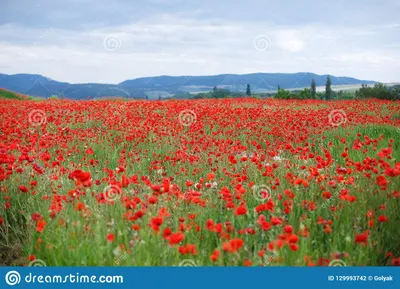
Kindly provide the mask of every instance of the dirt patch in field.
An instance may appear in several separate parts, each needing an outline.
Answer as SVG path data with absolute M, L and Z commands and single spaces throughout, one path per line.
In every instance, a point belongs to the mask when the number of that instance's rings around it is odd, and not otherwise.
M 5 246 L 0 247 L 0 266 L 22 266 L 27 263 L 26 262 L 25 258 L 23 258 L 23 254 L 22 249 L 20 244 L 14 244 L 6 248 Z

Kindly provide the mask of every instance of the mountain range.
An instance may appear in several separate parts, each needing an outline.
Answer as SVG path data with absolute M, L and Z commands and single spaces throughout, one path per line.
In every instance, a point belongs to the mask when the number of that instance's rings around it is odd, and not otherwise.
M 182 97 L 190 97 L 190 93 L 204 92 L 212 90 L 216 86 L 238 92 L 245 92 L 247 83 L 251 85 L 252 92 L 264 92 L 277 90 L 278 86 L 285 89 L 291 89 L 309 87 L 312 79 L 316 81 L 316 86 L 321 86 L 325 85 L 327 75 L 319 75 L 308 72 L 300 72 L 298 73 L 257 73 L 237 75 L 238 74 L 225 74 L 209 76 L 167 76 L 145 77 L 127 80 L 117 84 L 104 84 L 94 83 L 74 84 L 56 81 L 44 76 L 35 74 L 16 74 L 12 75 L 0 74 L 0 88 L 4 88 L 19 93 L 39 97 L 49 97 L 54 95 L 61 97 L 72 99 L 85 99 L 89 96 L 93 98 L 112 97 L 124 97 L 140 99 L 146 98 L 153 99 L 160 97 L 164 98 L 169 96 Z M 331 76 L 332 85 L 374 84 L 376 81 L 362 80 L 349 77 L 341 77 Z

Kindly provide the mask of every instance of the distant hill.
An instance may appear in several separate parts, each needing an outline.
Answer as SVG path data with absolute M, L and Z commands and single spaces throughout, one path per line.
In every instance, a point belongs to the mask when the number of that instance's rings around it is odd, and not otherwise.
M 100 84 L 96 83 L 78 84 L 72 84 L 65 82 L 56 81 L 41 75 L 29 74 L 18 74 L 12 75 L 0 74 L 0 86 L 16 92 L 33 96 L 48 97 L 55 95 L 62 97 L 73 99 L 86 99 L 89 95 L 93 98 L 100 98 L 110 96 L 116 96 L 140 99 L 147 96 L 150 99 L 156 99 L 160 96 L 163 98 L 174 95 L 181 96 L 189 93 L 209 91 L 215 86 L 228 89 L 232 91 L 245 92 L 246 85 L 250 84 L 253 92 L 273 91 L 277 89 L 278 85 L 282 88 L 289 89 L 307 87 L 310 85 L 312 79 L 315 79 L 317 86 L 325 85 L 327 75 L 319 75 L 307 72 L 300 72 L 298 73 L 258 73 L 238 75 L 234 74 L 226 74 L 210 76 L 167 76 L 147 77 L 128 80 L 122 82 L 118 84 Z M 333 85 L 372 84 L 376 81 L 361 80 L 348 77 L 341 77 L 331 76 Z

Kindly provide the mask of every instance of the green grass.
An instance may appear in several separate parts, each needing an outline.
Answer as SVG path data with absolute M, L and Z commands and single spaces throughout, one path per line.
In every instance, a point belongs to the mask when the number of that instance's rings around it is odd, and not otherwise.
M 341 127 L 325 132 L 326 139 L 322 142 L 325 146 L 332 141 L 333 147 L 332 153 L 335 159 L 340 159 L 340 154 L 342 153 L 345 146 L 351 148 L 355 140 L 359 139 L 364 142 L 363 136 L 367 136 L 372 139 L 377 139 L 383 136 L 386 142 L 380 142 L 378 146 L 378 150 L 387 147 L 389 139 L 398 140 L 400 139 L 400 128 L 387 125 L 358 125 L 354 126 L 344 128 Z M 369 148 L 368 153 L 363 153 L 362 150 L 352 152 L 355 161 L 361 161 L 368 155 L 373 158 L 377 154 Z M 398 141 L 394 143 L 392 148 L 394 160 L 400 161 L 400 144 Z M 346 146 L 340 142 L 343 137 L 347 139 Z M 362 135 L 359 137 L 356 135 L 358 134 Z
M 23 243 L 24 255 L 32 254 L 52 265 L 113 265 L 118 260 L 119 265 L 155 265 L 178 264 L 182 259 L 178 252 L 164 245 L 160 246 L 160 240 L 154 237 L 150 230 L 142 230 L 137 243 L 125 253 L 129 257 L 117 258 L 112 252 L 119 246 L 115 243 L 109 244 L 104 239 L 109 232 L 115 233 L 119 244 L 128 244 L 139 236 L 129 229 L 132 222 L 122 220 L 126 211 L 120 206 L 108 204 L 100 205 L 91 195 L 92 189 L 86 189 L 87 197 L 81 200 L 93 211 L 91 217 L 83 217 L 81 213 L 74 210 L 74 206 L 66 204 L 61 214 L 48 224 L 43 234 L 34 233 L 30 216 L 34 212 L 47 213 L 49 203 L 19 193 L 17 202 L 12 209 L 6 212 L 7 221 L 13 224 L 12 229 L 7 235 L 17 239 L 7 244 L 10 248 L 17 243 Z M 289 217 L 287 222 L 294 225 L 296 231 L 307 225 L 312 238 L 301 239 L 301 251 L 295 254 L 286 248 L 275 254 L 284 260 L 285 265 L 302 265 L 297 255 L 315 255 L 329 259 L 332 252 L 351 252 L 351 258 L 345 262 L 356 265 L 368 263 L 385 266 L 384 255 L 374 253 L 375 248 L 358 246 L 353 243 L 353 232 L 365 227 L 366 218 L 364 214 L 369 209 L 379 210 L 379 205 L 384 203 L 388 204 L 387 211 L 394 211 L 398 209 L 399 203 L 387 203 L 385 194 L 366 194 L 371 186 L 368 182 L 358 183 L 356 189 L 364 193 L 351 192 L 359 198 L 356 204 L 349 204 L 335 217 L 325 209 L 320 209 L 308 215 L 302 222 L 297 222 L 304 217 L 304 211 L 297 207 Z M 382 148 L 388 139 L 398 137 L 398 132 L 394 127 L 378 126 L 360 126 L 349 129 L 335 129 L 324 134 L 334 143 L 330 150 L 334 158 L 340 162 L 340 154 L 345 147 L 336 136 L 346 136 L 349 145 L 357 138 L 357 133 L 375 138 L 385 134 L 385 142 L 377 148 Z M 114 131 L 102 137 L 104 142 L 91 145 L 101 165 L 113 169 L 117 166 L 123 149 L 132 149 L 128 143 L 118 144 L 119 140 Z M 175 216 L 184 216 L 190 213 L 195 213 L 199 216 L 196 220 L 203 228 L 207 219 L 211 218 L 218 223 L 232 220 L 231 212 L 218 215 L 217 211 L 182 204 L 172 210 Z M 171 146 L 167 143 L 160 143 L 148 148 L 145 141 L 138 149 L 142 151 L 142 161 L 129 166 L 129 172 L 144 173 L 143 169 L 149 166 L 152 154 L 168 155 Z M 388 233 L 397 231 L 396 227 L 400 220 L 399 215 L 391 215 L 391 222 L 386 228 L 386 233 L 380 236 L 383 247 L 393 247 L 398 236 Z M 321 188 L 314 182 L 308 189 L 298 188 L 296 192 L 299 199 L 311 199 L 318 203 L 323 202 L 320 198 Z M 338 218 L 332 239 L 322 232 L 322 225 L 316 225 L 317 216 L 327 219 Z M 204 239 L 198 243 L 209 251 L 221 245 L 221 240 L 215 238 L 215 234 L 204 231 L 203 235 Z M 252 259 L 263 246 L 264 242 L 256 242 L 252 239 L 245 237 L 248 254 Z M 242 218 L 235 219 L 234 227 L 243 228 L 256 222 L 255 216 L 250 214 Z M 49 184 L 50 175 L 44 174 L 37 179 L 40 185 L 36 189 L 40 195 L 45 195 Z M 75 188 L 73 184 L 65 175 L 55 182 L 51 182 L 52 186 L 62 185 L 64 193 Z M 201 254 L 195 258 L 197 263 L 205 265 L 212 265 L 208 255 Z M 139 222 L 145 229 L 152 216 L 156 215 L 157 209 L 154 209 Z M 95 171 L 86 165 L 83 169 L 91 171 L 94 179 L 100 179 L 106 176 L 105 172 Z M 360 161 L 366 157 L 364 153 L 353 152 L 349 157 L 355 161 Z M 276 227 L 263 237 L 265 241 L 272 240 L 279 231 Z M 189 232 L 185 235 L 188 242 L 198 242 L 198 234 Z M 217 195 L 210 195 L 210 202 L 218 206 L 224 207 Z M 252 208 L 258 204 L 250 195 L 247 199 L 248 208 Z M 138 196 L 144 199 L 150 190 L 142 187 Z M 223 265 L 231 265 L 228 256 L 222 259 L 216 264 Z M 160 196 L 160 207 L 170 205 L 164 196 Z M 178 171 L 176 167 L 167 166 L 168 175 L 172 175 Z M 18 191 L 16 182 L 7 183 L 8 189 Z M 82 155 L 77 155 L 69 160 L 77 163 L 82 161 Z M 84 144 L 75 143 L 70 145 L 84 151 Z M 276 175 L 283 181 L 287 171 L 283 170 Z M 230 187 L 229 179 L 224 179 L 219 185 Z M 166 223 L 172 227 L 178 226 L 179 222 L 171 220 Z M 194 172 L 192 166 L 188 163 L 182 166 L 190 172 Z M 185 178 L 175 181 L 181 187 L 185 187 Z M 150 177 L 154 181 L 161 180 L 155 171 Z M 258 173 L 255 168 L 249 167 L 249 175 Z M 339 205 L 339 200 L 335 198 L 328 205 Z M 290 162 L 302 164 L 295 158 L 289 156 Z M 37 241 L 39 237 L 46 242 L 38 247 Z M 282 206 L 278 205 L 276 215 L 281 214 Z M 398 179 L 391 187 L 400 187 L 400 183 Z M 399 152 L 397 145 L 394 149 L 397 159 Z M 126 192 L 134 190 L 137 186 L 131 186 Z M 59 221 L 68 222 L 66 226 L 60 225 Z M 17 213 L 22 209 L 26 210 L 23 215 Z M 228 162 L 222 162 L 221 166 L 228 166 Z M 283 187 L 290 187 L 284 180 Z M 85 233 L 86 224 L 91 228 Z M 377 154 L 370 150 L 371 157 Z M 334 175 L 334 170 L 325 172 Z M 21 180 L 29 177 L 22 175 Z M 104 143 L 110 144 L 104 149 Z M 399 247 L 393 251 L 399 253 Z M 259 179 L 260 184 L 266 180 Z M 278 265 L 272 261 L 270 265 Z M 97 191 L 103 190 L 102 185 Z
M 6 90 L 2 89 L 0 89 L 0 98 L 11 99 L 16 99 L 20 100 L 23 99 L 21 96 L 11 91 Z
M 182 139 L 190 139 L 190 131 L 186 129 L 173 137 L 169 133 L 163 137 L 151 130 L 139 144 L 127 140 L 120 130 L 108 129 L 102 132 L 103 124 L 99 119 L 89 119 L 90 113 L 72 113 L 67 123 L 73 136 L 80 130 L 89 131 L 85 139 L 77 137 L 68 142 L 65 150 L 71 153 L 63 167 L 72 170 L 78 167 L 85 171 L 90 171 L 94 180 L 107 180 L 100 185 L 82 189 L 80 199 L 68 197 L 68 192 L 77 187 L 59 167 L 49 168 L 44 174 L 34 177 L 38 182 L 35 196 L 19 193 L 18 184 L 30 184 L 32 171 L 28 168 L 20 174 L 14 174 L 2 184 L 10 191 L 12 206 L 7 210 L 0 208 L 0 215 L 5 219 L 7 230 L 0 229 L 0 246 L 8 255 L 2 258 L 13 265 L 27 264 L 25 257 L 31 254 L 51 265 L 104 265 L 113 266 L 117 261 L 120 266 L 178 265 L 184 259 L 194 259 L 198 265 L 213 265 L 209 257 L 213 249 L 220 248 L 224 241 L 217 234 L 204 230 L 206 221 L 210 218 L 218 223 L 231 222 L 235 230 L 258 226 L 253 211 L 259 203 L 247 189 L 245 200 L 250 213 L 236 218 L 231 210 L 227 210 L 217 191 L 202 188 L 203 198 L 210 206 L 202 207 L 165 194 L 158 196 L 159 203 L 149 207 L 143 219 L 133 222 L 123 217 L 127 210 L 120 202 L 99 204 L 94 196 L 102 192 L 111 173 L 119 180 L 116 168 L 121 164 L 126 164 L 126 175 L 148 176 L 152 183 L 160 183 L 163 177 L 157 170 L 148 168 L 161 164 L 153 161 L 175 156 L 175 152 L 182 148 Z M 309 142 L 317 145 L 309 149 L 317 155 L 324 156 L 321 148 L 325 148 L 331 153 L 334 164 L 320 172 L 323 181 L 310 180 L 310 187 L 293 186 L 289 173 L 307 180 L 307 170 L 300 171 L 299 166 L 316 167 L 316 159 L 303 160 L 286 150 L 281 155 L 286 161 L 273 161 L 270 157 L 264 161 L 280 165 L 274 177 L 262 177 L 256 165 L 250 162 L 230 164 L 226 154 L 218 158 L 216 177 L 218 188 L 226 187 L 233 192 L 232 177 L 224 173 L 223 168 L 234 175 L 244 172 L 258 185 L 262 184 L 271 185 L 277 177 L 282 185 L 273 193 L 276 206 L 274 213 L 265 212 L 267 218 L 272 215 L 281 217 L 294 227 L 294 233 L 307 227 L 310 237 L 306 238 L 300 237 L 299 252 L 290 251 L 287 246 L 273 254 L 276 258 L 270 262 L 270 266 L 293 265 L 305 265 L 304 256 L 312 256 L 315 263 L 318 258 L 332 259 L 332 254 L 341 253 L 350 255 L 343 260 L 349 265 L 389 265 L 384 253 L 390 250 L 396 256 L 400 256 L 400 248 L 398 244 L 400 216 L 397 212 L 400 206 L 400 199 L 388 199 L 388 194 L 400 188 L 400 178 L 390 178 L 387 191 L 381 191 L 375 182 L 376 174 L 371 171 L 357 172 L 344 178 L 355 177 L 354 185 L 345 185 L 336 179 L 336 165 L 345 166 L 346 162 L 341 155 L 346 147 L 350 148 L 348 157 L 354 162 L 363 162 L 367 157 L 377 159 L 377 153 L 388 146 L 393 138 L 393 158 L 389 162 L 392 166 L 400 160 L 399 129 L 388 125 L 358 125 L 350 127 L 330 129 L 321 135 L 310 136 Z M 192 230 L 185 232 L 185 243 L 196 244 L 199 254 L 195 256 L 181 256 L 175 247 L 171 247 L 148 227 L 152 217 L 156 216 L 161 208 L 167 208 L 173 217 L 166 218 L 163 227 L 168 226 L 175 232 L 179 225 L 178 217 L 185 217 L 189 214 L 197 214 L 195 221 L 201 228 L 200 234 Z M 198 142 L 187 143 L 188 152 L 200 158 L 192 163 L 186 160 L 175 165 L 171 162 L 163 162 L 163 169 L 167 176 L 174 176 L 174 183 L 184 192 L 187 180 L 199 180 L 209 172 L 208 159 L 216 148 L 212 146 L 193 152 Z M 243 258 L 251 259 L 256 266 L 262 263 L 257 253 L 283 232 L 282 228 L 278 226 L 265 233 L 258 229 L 258 236 L 234 235 L 245 240 L 246 247 L 239 253 L 232 255 L 223 252 L 216 265 L 242 265 Z M 367 210 L 390 216 L 390 223 L 379 224 L 372 230 L 368 247 L 354 243 L 354 235 L 368 229 Z M 153 193 L 147 186 L 132 184 L 122 192 L 131 198 L 135 196 L 144 200 Z M 293 209 L 290 215 L 285 215 L 283 201 L 274 197 L 289 187 L 295 194 Z M 205 136 L 222 142 L 232 127 L 204 126 Z M 51 220 L 49 216 L 49 207 L 54 196 L 53 189 L 67 198 L 62 202 L 63 210 Z M 31 215 L 36 212 L 42 214 L 48 222 L 43 233 L 35 232 Z M 364 141 L 365 135 L 372 139 L 380 139 L 375 151 L 372 145 L 366 145 L 360 150 L 351 149 L 357 139 Z M 348 188 L 350 194 L 358 198 L 354 203 L 345 202 L 336 197 L 343 188 Z M 257 139 L 254 135 L 243 133 L 233 136 L 235 141 L 245 144 Z M 319 217 L 333 222 L 331 235 L 324 233 L 323 225 L 317 223 Z M 314 201 L 317 205 L 316 211 L 307 211 L 301 207 L 302 201 Z M 75 210 L 77 202 L 83 202 L 92 214 L 86 215 Z M 150 119 L 164 115 L 163 109 L 153 109 Z M 333 196 L 329 202 L 321 198 L 322 192 L 330 190 Z M 116 242 L 109 243 L 104 238 L 109 232 L 116 236 Z M 46 148 L 52 156 L 57 156 L 58 146 Z M 59 130 L 56 126 L 48 125 L 47 133 L 55 133 Z M 139 233 L 131 229 L 132 223 L 139 224 L 142 228 Z M 339 212 L 332 212 L 326 205 L 342 207 Z M 336 188 L 327 187 L 328 180 L 336 180 Z M 94 155 L 85 155 L 86 147 L 92 147 Z M 153 130 L 161 128 L 163 123 L 154 122 Z M 89 164 L 92 157 L 100 163 L 96 166 Z M 372 178 L 366 177 L 364 173 L 372 173 Z M 271 136 L 262 136 L 263 141 Z M 60 176 L 56 181 L 53 175 Z M 346 143 L 340 141 L 344 136 Z M 109 109 L 105 114 L 112 114 Z M 380 209 L 385 204 L 385 210 Z

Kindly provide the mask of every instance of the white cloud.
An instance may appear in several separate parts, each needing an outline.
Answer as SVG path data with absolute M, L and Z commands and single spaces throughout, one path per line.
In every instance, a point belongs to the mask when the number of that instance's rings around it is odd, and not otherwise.
M 282 38 L 278 40 L 278 46 L 284 50 L 291 52 L 298 52 L 302 51 L 305 45 L 305 43 L 299 39 L 297 39 L 293 37 L 289 37 L 287 38 Z
M 56 80 L 72 82 L 97 82 L 118 83 L 127 79 L 144 76 L 165 75 L 208 75 L 225 73 L 278 72 L 293 72 L 306 71 L 382 81 L 393 81 L 400 74 L 399 59 L 399 23 L 385 23 L 368 27 L 364 25 L 333 25 L 329 23 L 310 23 L 306 25 L 289 25 L 275 24 L 270 21 L 234 21 L 223 19 L 199 19 L 193 16 L 203 12 L 196 10 L 186 15 L 182 13 L 155 13 L 131 23 L 88 28 L 81 30 L 66 29 L 50 23 L 40 27 L 28 27 L 22 24 L 7 24 L 0 27 L 0 73 L 33 73 L 42 74 Z M 271 41 L 270 47 L 264 51 L 255 49 L 253 41 L 257 35 L 266 35 Z M 117 47 L 104 47 L 104 39 L 111 36 L 117 40 Z

